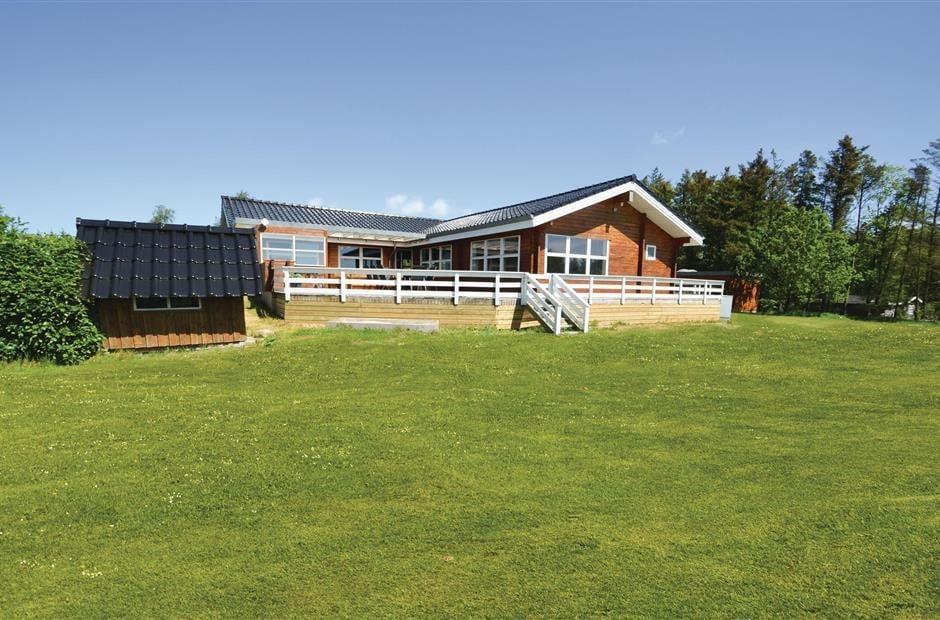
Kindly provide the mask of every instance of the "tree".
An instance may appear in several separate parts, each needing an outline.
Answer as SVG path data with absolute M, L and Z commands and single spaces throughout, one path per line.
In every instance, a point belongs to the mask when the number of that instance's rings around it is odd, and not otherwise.
M 937 300 L 933 292 L 936 287 L 936 278 L 937 270 L 936 259 L 938 216 L 940 212 L 940 138 L 930 142 L 927 148 L 923 150 L 925 163 L 934 169 L 934 177 L 937 181 L 937 185 L 932 214 L 926 255 L 926 271 L 923 289 L 925 303 Z
M 664 177 L 658 167 L 648 175 L 643 178 L 642 181 L 664 205 L 669 206 L 671 205 L 675 196 L 675 189 L 670 181 Z
M 788 206 L 775 213 L 766 223 L 749 231 L 743 249 L 736 262 L 736 269 L 739 275 L 760 280 L 763 300 L 776 305 L 778 311 L 787 312 L 797 304 L 807 303 L 815 299 L 828 298 L 845 290 L 855 276 L 850 260 L 854 251 L 843 235 L 832 231 L 826 214 L 818 209 L 806 210 Z
M 175 211 L 172 209 L 163 205 L 156 205 L 153 210 L 150 222 L 158 224 L 168 224 L 173 223 L 175 216 Z
M 248 200 L 253 200 L 254 198 L 247 191 L 243 190 L 241 190 L 233 196 L 233 197 L 237 199 Z
M 829 158 L 824 167 L 823 185 L 833 230 L 843 230 L 846 226 L 847 220 L 862 180 L 861 166 L 862 162 L 862 155 L 868 147 L 859 148 L 855 146 L 851 137 L 847 135 L 839 140 L 836 150 L 830 151 Z
M 791 203 L 798 208 L 805 209 L 817 208 L 822 206 L 822 200 L 820 194 L 820 185 L 817 179 L 816 171 L 818 164 L 818 157 L 810 150 L 803 150 L 797 161 L 786 168 L 785 173 L 786 185 Z
M 907 228 L 907 236 L 895 300 L 898 305 L 904 300 L 902 296 L 917 295 L 917 288 L 919 284 L 917 273 L 920 265 L 915 248 L 915 236 L 920 224 L 920 231 L 922 236 L 922 224 L 926 207 L 926 199 L 929 188 L 930 176 L 930 171 L 924 164 L 917 164 L 910 171 L 910 175 L 906 180 L 901 203 L 902 210 L 899 225 Z M 913 287 L 907 279 L 913 274 Z M 899 312 L 895 312 L 895 318 L 899 318 Z

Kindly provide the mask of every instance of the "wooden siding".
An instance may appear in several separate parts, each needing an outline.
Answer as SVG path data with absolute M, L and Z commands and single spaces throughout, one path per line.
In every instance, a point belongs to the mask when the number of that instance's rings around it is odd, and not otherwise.
M 450 303 L 396 303 L 385 301 L 350 301 L 342 304 L 338 300 L 319 298 L 294 298 L 288 302 L 284 301 L 283 295 L 275 294 L 274 305 L 275 312 L 287 321 L 321 326 L 330 320 L 344 318 L 407 319 L 416 320 L 438 320 L 441 327 L 456 328 L 493 327 L 499 329 L 517 329 L 529 327 L 538 327 L 540 323 L 527 307 L 515 304 L 495 306 L 490 303 L 464 303 L 457 305 Z
M 96 305 L 99 327 L 105 337 L 104 346 L 108 349 L 140 349 L 232 343 L 244 340 L 246 332 L 244 303 L 243 298 L 202 298 L 202 309 L 195 310 L 134 311 L 132 300 L 120 299 L 99 300 Z
M 686 305 L 670 304 L 595 304 L 590 306 L 590 325 L 598 327 L 614 327 L 619 325 L 630 326 L 664 323 L 713 322 L 719 321 L 720 305 L 716 303 L 699 305 L 693 304 Z

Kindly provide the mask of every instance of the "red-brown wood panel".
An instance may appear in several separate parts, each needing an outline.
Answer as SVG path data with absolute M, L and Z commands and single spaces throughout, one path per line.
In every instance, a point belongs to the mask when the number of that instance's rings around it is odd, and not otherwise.
M 202 298 L 202 309 L 195 310 L 135 311 L 131 300 L 99 300 L 97 304 L 99 327 L 105 337 L 105 347 L 109 349 L 138 349 L 236 342 L 244 340 L 246 330 L 243 298 Z

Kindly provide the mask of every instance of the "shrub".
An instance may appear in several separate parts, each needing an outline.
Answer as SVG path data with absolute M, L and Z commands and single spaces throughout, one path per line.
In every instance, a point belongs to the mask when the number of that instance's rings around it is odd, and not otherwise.
M 85 245 L 73 237 L 63 234 L 33 234 L 25 232 L 17 221 L 4 217 L 0 210 L 0 359 L 5 361 L 24 360 L 50 360 L 60 364 L 75 364 L 94 355 L 99 350 L 102 337 L 91 319 L 81 293 L 81 278 L 89 257 Z

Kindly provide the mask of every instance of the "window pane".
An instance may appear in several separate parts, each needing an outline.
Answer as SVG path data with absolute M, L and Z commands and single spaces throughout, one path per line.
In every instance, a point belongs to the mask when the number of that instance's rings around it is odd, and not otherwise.
M 547 259 L 547 273 L 564 273 L 565 269 L 565 258 L 561 257 L 549 256 Z
M 431 248 L 430 252 L 430 256 L 431 256 L 430 260 L 435 261 L 439 261 L 440 259 L 440 248 Z
M 570 245 L 570 253 L 578 255 L 585 255 L 588 253 L 587 250 L 588 241 L 586 238 L 574 237 L 569 237 Z
M 595 256 L 599 256 L 603 257 L 607 255 L 607 241 L 600 239 L 592 239 L 590 245 L 590 251 L 591 255 Z
M 471 257 L 476 258 L 483 257 L 484 253 L 484 245 L 482 241 L 474 241 L 471 245 Z
M 420 262 L 425 263 L 428 261 L 429 251 L 427 248 L 423 248 L 420 252 Z
M 358 267 L 358 260 L 351 258 L 342 258 L 340 261 L 340 267 L 350 269 Z
M 503 252 L 509 254 L 514 254 L 518 253 L 519 249 L 519 237 L 508 237 L 503 239 Z
M 324 264 L 324 256 L 323 252 L 297 252 L 295 263 L 297 265 L 316 266 Z
M 503 259 L 503 271 L 512 271 L 514 272 L 519 270 L 518 267 L 519 267 L 518 262 L 519 261 L 518 257 L 508 257 Z
M 646 250 L 646 257 L 650 259 L 655 259 L 657 256 L 657 247 L 654 245 L 647 245 Z
M 471 270 L 480 271 L 484 271 L 484 261 L 481 259 L 475 259 L 471 261 Z
M 363 247 L 362 250 L 362 256 L 365 258 L 377 258 L 381 259 L 381 248 L 375 247 Z
M 378 269 L 382 267 L 380 260 L 376 259 L 363 259 L 362 264 L 363 262 L 363 268 L 370 269 Z
M 291 237 L 273 237 L 269 235 L 262 235 L 262 247 L 269 248 L 292 249 L 292 241 Z
M 558 235 L 551 235 L 547 235 L 547 251 L 555 253 L 565 253 L 566 249 L 566 237 Z
M 293 254 L 291 250 L 277 249 L 265 249 L 262 253 L 262 260 L 293 260 Z
M 488 258 L 486 261 L 486 271 L 500 271 L 500 259 L 497 257 L 493 258 Z
M 446 260 L 441 262 L 441 269 L 446 270 L 451 270 L 452 268 L 452 263 L 450 260 Z
M 313 238 L 315 239 L 298 237 L 295 240 L 295 249 L 299 251 L 303 250 L 310 251 L 323 251 L 323 242 L 322 238 Z
M 590 262 L 590 273 L 593 275 L 604 275 L 606 262 L 605 260 L 592 259 Z
M 167 306 L 167 298 L 138 298 L 136 301 L 136 309 L 165 309 Z
M 450 261 L 452 257 L 452 250 L 450 246 L 445 246 L 447 247 L 442 248 L 441 255 L 442 260 Z
M 170 308 L 190 308 L 195 309 L 199 308 L 199 300 L 194 297 L 184 297 L 180 298 L 170 298 Z
M 339 251 L 341 256 L 352 257 L 359 257 L 359 248 L 354 246 L 340 246 Z
M 586 259 L 580 258 L 570 258 L 569 261 L 568 273 L 573 274 L 585 274 L 586 272 L 587 263 Z
M 487 239 L 485 243 L 488 254 L 498 253 L 500 249 L 500 239 Z

